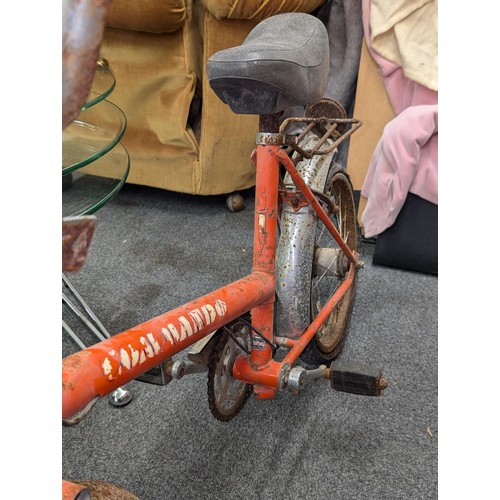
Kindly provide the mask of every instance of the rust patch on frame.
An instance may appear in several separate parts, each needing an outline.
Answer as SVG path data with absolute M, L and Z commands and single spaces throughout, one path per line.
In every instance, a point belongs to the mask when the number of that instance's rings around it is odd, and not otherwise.
M 274 276 L 262 273 L 254 273 L 248 276 L 177 308 L 83 350 L 69 356 L 63 360 L 62 380 L 63 384 L 63 418 L 68 419 L 81 410 L 97 396 L 101 397 L 130 381 L 214 331 L 274 296 Z M 215 310 L 214 321 L 201 327 L 201 319 L 212 318 Z M 140 358 L 134 364 L 131 359 L 132 348 Z M 168 325 L 173 325 L 179 336 L 177 340 Z M 127 357 L 130 362 L 130 369 L 126 369 Z M 191 327 L 193 335 L 188 335 Z M 183 326 L 186 330 L 184 335 L 182 331 Z M 141 351 L 144 356 L 141 363 Z M 215 309 L 211 311 L 210 305 Z

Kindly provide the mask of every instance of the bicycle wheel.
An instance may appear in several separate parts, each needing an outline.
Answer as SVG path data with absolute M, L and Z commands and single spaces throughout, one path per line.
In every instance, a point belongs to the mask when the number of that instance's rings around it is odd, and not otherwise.
M 349 262 L 321 220 L 318 217 L 314 241 L 314 249 L 307 255 L 303 255 L 303 258 L 312 262 L 312 269 L 310 281 L 310 320 L 312 321 L 344 280 L 349 269 Z M 344 344 L 348 328 L 355 297 L 356 281 L 356 276 L 352 285 L 303 352 L 300 357 L 306 364 L 315 366 L 324 363 L 328 363 L 338 356 Z M 358 239 L 356 213 L 353 189 L 348 176 L 340 167 L 333 167 L 329 174 L 321 201 L 329 216 L 343 239 L 351 250 L 357 250 Z

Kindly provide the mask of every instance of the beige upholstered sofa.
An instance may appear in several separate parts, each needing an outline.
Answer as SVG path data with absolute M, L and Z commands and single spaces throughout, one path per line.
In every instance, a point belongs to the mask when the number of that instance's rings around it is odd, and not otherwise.
M 124 111 L 128 122 L 127 130 L 122 142 L 129 152 L 131 164 L 128 182 L 179 192 L 203 195 L 227 194 L 254 186 L 254 168 L 250 159 L 258 124 L 258 117 L 236 115 L 213 94 L 206 80 L 205 67 L 208 57 L 216 51 L 240 44 L 249 32 L 260 20 L 282 12 L 313 12 L 326 0 L 113 0 L 109 13 L 100 55 L 107 60 L 116 78 L 116 87 L 110 99 Z M 96 172 L 106 177 L 106 171 Z

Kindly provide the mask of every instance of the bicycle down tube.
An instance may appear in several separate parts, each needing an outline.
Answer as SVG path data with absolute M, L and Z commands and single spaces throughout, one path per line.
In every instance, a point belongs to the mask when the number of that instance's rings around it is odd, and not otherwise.
M 104 396 L 181 351 L 210 333 L 220 328 L 249 310 L 274 296 L 274 283 L 268 274 L 257 272 L 164 314 L 150 320 L 81 351 L 69 356 L 63 360 L 62 387 L 62 415 L 65 420 L 83 409 L 97 397 Z

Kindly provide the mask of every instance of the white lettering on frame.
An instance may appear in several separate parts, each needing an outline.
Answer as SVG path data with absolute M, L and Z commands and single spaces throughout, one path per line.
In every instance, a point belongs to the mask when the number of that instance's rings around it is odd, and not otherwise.
M 224 301 L 217 299 L 214 304 L 205 304 L 198 309 L 193 310 L 184 315 L 179 316 L 176 321 L 172 322 L 161 328 L 161 332 L 163 339 L 172 345 L 174 345 L 194 335 L 213 323 L 218 318 L 224 318 L 228 307 Z M 161 353 L 161 344 L 151 331 L 144 336 L 140 336 L 138 340 L 142 346 L 138 349 L 134 348 L 131 344 L 121 347 L 118 352 L 119 360 L 113 359 L 116 353 L 113 348 L 108 352 L 111 358 L 106 357 L 102 363 L 103 374 L 110 380 L 114 380 L 116 373 L 121 374 L 122 368 L 129 371 L 148 360 L 157 356 Z

